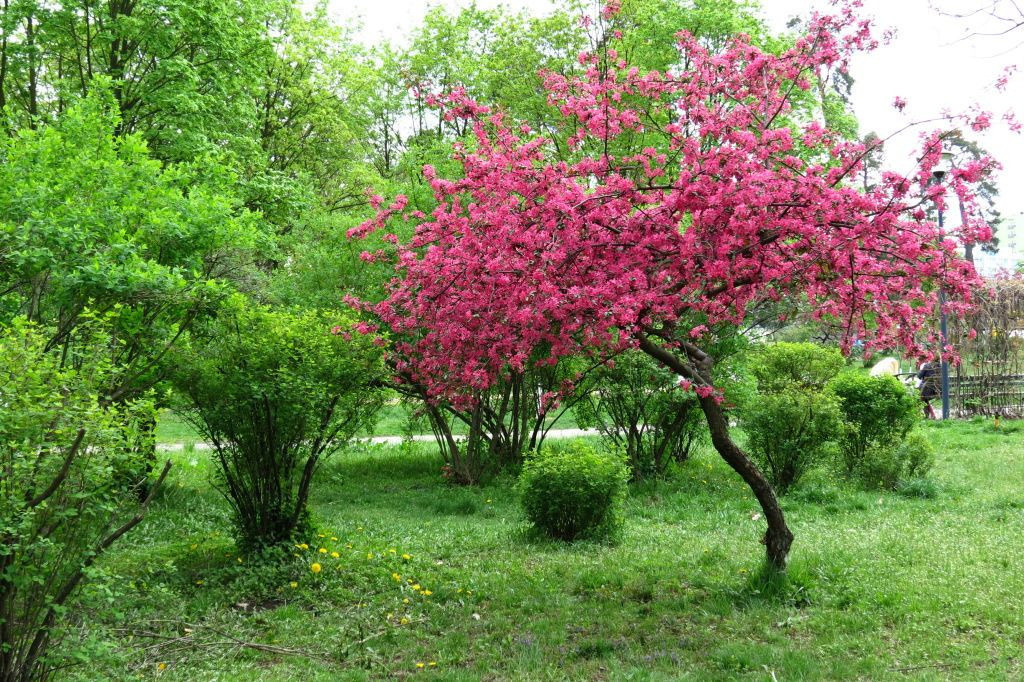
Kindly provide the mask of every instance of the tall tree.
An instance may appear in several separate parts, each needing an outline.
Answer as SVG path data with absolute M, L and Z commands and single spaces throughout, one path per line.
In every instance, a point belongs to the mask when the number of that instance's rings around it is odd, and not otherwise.
M 950 313 L 965 310 L 978 276 L 956 255 L 955 241 L 927 220 L 921 202 L 942 199 L 927 180 L 941 153 L 941 134 L 929 135 L 915 176 L 886 173 L 881 184 L 865 193 L 856 189 L 865 149 L 813 120 L 799 125 L 793 115 L 794 95 L 846 64 L 851 51 L 870 46 L 870 28 L 847 8 L 838 16 L 815 16 L 803 37 L 775 56 L 740 35 L 721 51 L 710 51 L 692 36 L 681 33 L 679 66 L 659 73 L 635 69 L 611 52 L 581 55 L 587 72 L 580 77 L 549 73 L 545 88 L 572 133 L 566 140 L 576 155 L 569 162 L 558 157 L 550 140 L 456 91 L 439 98 L 448 116 L 471 124 L 475 140 L 456 152 L 463 171 L 451 180 L 426 167 L 438 207 L 432 214 L 405 213 L 407 202 L 400 197 L 353 233 L 387 230 L 390 218 L 400 215 L 417 222 L 414 238 L 396 247 L 397 274 L 388 299 L 369 308 L 403 340 L 396 344 L 399 368 L 450 400 L 472 402 L 472 392 L 492 385 L 504 374 L 580 352 L 601 353 L 634 346 L 683 379 L 683 389 L 695 390 L 717 451 L 751 488 L 765 513 L 767 559 L 783 568 L 793 539 L 771 485 L 731 436 L 713 374 L 715 359 L 707 350 L 719 325 L 739 324 L 763 303 L 809 299 L 816 315 L 841 322 L 847 344 L 857 334 L 879 347 L 902 345 L 922 351 L 914 334 L 925 328 L 941 284 Z M 975 165 L 949 172 L 950 184 L 972 209 L 979 168 Z M 610 140 L 639 134 L 658 135 L 662 141 L 628 155 L 609 154 Z M 987 238 L 989 228 L 973 214 L 959 233 L 965 239 Z M 608 2 L 603 16 L 614 17 L 617 2 Z M 656 128 L 649 121 L 672 120 Z

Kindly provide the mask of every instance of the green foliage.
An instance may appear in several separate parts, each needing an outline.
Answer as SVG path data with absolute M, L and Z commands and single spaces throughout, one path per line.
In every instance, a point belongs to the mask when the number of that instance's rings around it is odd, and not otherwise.
M 152 405 L 144 400 L 118 405 L 103 405 L 98 396 L 117 372 L 106 357 L 111 338 L 94 327 L 82 344 L 67 356 L 45 351 L 48 334 L 20 317 L 0 329 L 0 476 L 0 680 L 45 680 L 54 669 L 68 665 L 79 654 L 78 645 L 66 637 L 76 621 L 75 603 L 97 557 L 142 519 L 136 488 L 140 485 L 137 441 L 143 438 L 138 425 L 152 421 Z
M 236 206 L 230 194 L 233 177 L 220 165 L 204 162 L 165 168 L 149 157 L 145 145 L 137 136 L 115 136 L 119 121 L 106 100 L 95 96 L 64 112 L 58 123 L 0 139 L 0 293 L 0 323 L 22 315 L 51 331 L 46 347 L 70 350 L 78 341 L 87 310 L 101 311 L 120 344 L 111 347 L 113 365 L 129 370 L 116 375 L 122 384 L 104 389 L 114 399 L 124 399 L 146 390 L 158 380 L 158 361 L 166 349 L 194 319 L 224 295 L 224 279 L 245 262 L 245 254 L 260 242 L 259 222 Z
M 353 331 L 351 321 L 339 313 L 277 311 L 247 304 L 237 296 L 194 338 L 173 353 L 173 382 L 186 401 L 179 410 L 216 449 L 221 489 L 231 504 L 239 543 L 248 550 L 288 542 L 296 531 L 305 530 L 306 506 L 314 473 L 320 460 L 338 450 L 353 434 L 370 423 L 383 401 L 379 383 L 383 374 L 381 352 L 372 344 L 372 337 Z
M 770 481 L 779 494 L 784 495 L 811 469 L 832 459 L 836 453 L 835 440 L 842 431 L 843 424 L 837 399 L 824 393 L 787 388 L 777 393 L 764 393 L 748 404 L 741 413 L 741 425 L 748 438 L 748 448 L 768 475 Z
M 868 449 L 867 455 L 857 471 L 859 477 L 864 484 L 873 489 L 896 490 L 903 490 L 905 485 L 913 481 L 925 480 L 934 463 L 936 449 L 919 429 L 908 433 L 905 439 L 895 447 L 873 447 Z M 910 489 L 921 488 L 922 483 L 915 483 Z
M 761 346 L 753 356 L 751 367 L 761 393 L 778 393 L 791 388 L 800 390 L 821 391 L 830 380 L 837 376 L 846 363 L 839 349 L 806 342 L 780 342 Z
M 670 462 L 684 462 L 696 447 L 707 438 L 707 429 L 702 412 L 694 395 L 680 390 L 677 377 L 640 351 L 628 351 L 600 369 L 594 378 L 596 385 L 574 408 L 578 424 L 583 427 L 597 427 L 612 446 L 625 452 L 634 479 L 665 475 Z
M 849 372 L 840 375 L 830 382 L 829 389 L 839 400 L 846 425 L 840 442 L 841 462 L 844 473 L 849 476 L 860 476 L 866 484 L 892 487 L 901 472 L 901 465 L 896 464 L 904 458 L 921 463 L 915 466 L 924 466 L 928 458 L 916 446 L 900 453 L 906 436 L 920 420 L 919 401 L 896 379 L 890 376 L 874 377 L 854 372 Z
M 580 538 L 597 538 L 610 537 L 620 522 L 620 506 L 626 494 L 626 485 L 629 473 L 622 455 L 614 450 L 598 450 L 583 442 L 575 442 L 565 449 L 545 448 L 527 458 L 519 479 L 522 504 L 527 517 L 534 527 L 553 538 L 570 541 Z

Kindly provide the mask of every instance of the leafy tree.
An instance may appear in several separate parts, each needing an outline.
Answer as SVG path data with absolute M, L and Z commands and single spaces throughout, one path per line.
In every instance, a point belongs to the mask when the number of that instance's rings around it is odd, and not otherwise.
M 865 149 L 811 120 L 798 126 L 792 118 L 791 94 L 811 87 L 811 76 L 844 66 L 851 50 L 869 46 L 871 36 L 851 12 L 815 18 L 807 35 L 779 54 L 767 53 L 740 36 L 721 52 L 711 52 L 685 33 L 679 39 L 681 67 L 651 74 L 593 53 L 580 57 L 587 71 L 580 77 L 549 73 L 545 84 L 551 100 L 563 116 L 573 160 L 560 159 L 553 144 L 455 90 L 439 99 L 450 116 L 465 118 L 473 128 L 474 146 L 456 153 L 463 172 L 451 180 L 424 169 L 439 207 L 430 215 L 404 214 L 417 222 L 415 237 L 397 248 L 398 275 L 387 299 L 371 308 L 386 326 L 400 334 L 421 327 L 423 334 L 395 342 L 399 368 L 452 400 L 472 404 L 472 392 L 488 388 L 505 372 L 583 352 L 602 353 L 633 345 L 682 378 L 684 389 L 695 391 L 717 451 L 751 488 L 762 507 L 768 527 L 764 540 L 769 561 L 783 567 L 793 538 L 770 484 L 731 437 L 713 374 L 715 358 L 707 352 L 718 325 L 741 322 L 762 303 L 807 298 L 818 315 L 844 322 L 847 344 L 855 333 L 879 347 L 916 346 L 915 332 L 925 327 L 942 285 L 950 312 L 964 311 L 978 278 L 918 205 L 936 192 L 925 183 L 941 152 L 941 133 L 927 136 L 919 170 L 912 178 L 886 172 L 884 184 L 864 194 L 854 187 Z M 643 133 L 660 139 L 632 155 L 611 155 L 611 140 Z M 400 197 L 355 232 L 387 231 L 390 218 L 404 213 L 407 203 Z M 971 173 L 953 171 L 953 186 L 971 205 Z M 987 237 L 988 228 L 974 217 L 962 229 L 963 238 Z M 652 120 L 671 119 L 665 126 L 650 126 Z M 614 16 L 616 3 L 609 3 L 604 14 Z M 690 327 L 695 314 L 707 320 Z
M 103 316 L 112 327 L 111 362 L 122 370 L 114 376 L 119 384 L 106 387 L 106 399 L 116 401 L 133 398 L 154 385 L 161 376 L 161 358 L 194 320 L 225 294 L 225 280 L 236 276 L 262 238 L 260 223 L 240 209 L 231 192 L 233 177 L 224 167 L 201 159 L 192 164 L 167 167 L 150 158 L 145 144 L 137 135 L 117 136 L 118 117 L 101 97 L 91 97 L 65 111 L 58 122 L 0 139 L 0 323 L 21 316 L 48 329 L 46 349 L 68 354 L 81 340 L 79 332 L 89 313 Z

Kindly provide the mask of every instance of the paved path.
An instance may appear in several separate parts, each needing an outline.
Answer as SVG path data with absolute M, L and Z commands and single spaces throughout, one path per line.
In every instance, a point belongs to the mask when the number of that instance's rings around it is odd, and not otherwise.
M 601 434 L 595 429 L 557 429 L 548 431 L 546 439 L 557 439 L 572 438 L 584 436 L 597 436 Z M 401 443 L 405 437 L 401 436 L 377 436 L 369 438 L 358 438 L 353 440 L 360 442 L 368 442 L 374 444 L 388 444 L 392 445 Z M 180 451 L 184 448 L 184 443 L 161 443 L 157 445 L 157 449 L 163 451 Z M 418 442 L 434 442 L 434 436 L 429 434 L 412 435 L 412 440 Z M 212 447 L 208 443 L 197 442 L 194 446 L 196 450 L 208 450 Z M 456 440 L 462 440 L 465 436 L 456 436 Z

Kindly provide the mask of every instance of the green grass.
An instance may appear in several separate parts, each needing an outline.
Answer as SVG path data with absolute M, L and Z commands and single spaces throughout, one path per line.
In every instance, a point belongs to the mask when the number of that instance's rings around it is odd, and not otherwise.
M 357 437 L 384 436 L 401 436 L 410 433 L 430 433 L 430 426 L 423 417 L 410 423 L 411 409 L 406 405 L 397 403 L 385 405 L 377 416 L 377 420 L 372 432 L 361 431 Z M 203 439 L 194 429 L 172 410 L 162 410 L 158 419 L 156 437 L 159 443 L 199 442 Z M 574 414 L 570 410 L 558 418 L 554 428 L 563 429 L 577 428 Z M 467 429 L 463 423 L 457 423 L 453 429 L 455 434 L 465 434 Z M 548 419 L 549 425 L 556 420 Z
M 361 447 L 330 460 L 320 471 L 312 506 L 324 538 L 314 537 L 288 562 L 263 566 L 235 555 L 226 506 L 209 484 L 210 464 L 203 453 L 176 453 L 177 466 L 146 521 L 102 561 L 104 571 L 118 577 L 117 615 L 91 621 L 92 632 L 109 650 L 97 663 L 70 673 L 79 679 L 121 679 L 158 676 L 167 680 L 356 680 L 416 676 L 448 680 L 647 680 L 1018 679 L 1024 676 L 1024 611 L 1020 607 L 1024 586 L 1024 423 L 1004 423 L 1000 432 L 981 422 L 928 426 L 939 453 L 931 499 L 843 488 L 820 476 L 784 500 L 796 538 L 786 578 L 762 572 L 756 503 L 734 474 L 712 453 L 703 453 L 665 482 L 634 487 L 629 498 L 625 530 L 617 545 L 540 542 L 527 533 L 509 481 L 477 489 L 450 487 L 439 478 L 439 457 L 429 447 Z M 280 648 L 270 652 L 237 646 L 236 639 Z M 128 629 L 169 637 L 130 636 Z M 314 560 L 324 567 L 318 575 L 308 569 Z

